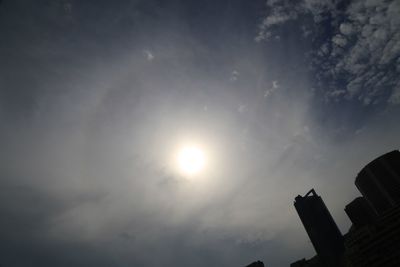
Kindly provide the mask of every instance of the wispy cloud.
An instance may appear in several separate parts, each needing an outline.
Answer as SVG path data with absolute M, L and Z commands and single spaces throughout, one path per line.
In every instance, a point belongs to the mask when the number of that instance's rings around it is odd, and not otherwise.
M 233 70 L 231 74 L 230 81 L 234 82 L 238 80 L 240 74 L 237 70 Z
M 149 61 L 153 61 L 155 57 L 153 53 L 149 50 L 144 50 L 143 52 L 148 62 Z
M 279 87 L 278 81 L 274 80 L 273 82 L 272 80 L 272 86 L 264 91 L 264 98 L 267 98 L 276 91 Z

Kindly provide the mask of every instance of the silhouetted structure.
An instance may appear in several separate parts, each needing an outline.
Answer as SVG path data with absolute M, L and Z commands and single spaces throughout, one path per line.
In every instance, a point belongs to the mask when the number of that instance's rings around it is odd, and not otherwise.
M 318 257 L 319 256 L 314 256 L 314 257 L 308 260 L 304 259 L 304 258 L 291 264 L 290 267 L 322 267 L 326 266 L 322 263 L 320 261 Z
M 379 157 L 368 164 L 357 175 L 355 183 L 363 197 L 358 197 L 345 206 L 345 210 L 352 223 L 349 232 L 343 237 L 321 198 L 312 188 L 304 197 L 298 195 L 295 199 L 295 207 L 316 251 L 317 255 L 308 260 L 302 259 L 292 263 L 290 267 L 323 267 L 330 266 L 338 267 L 342 266 L 351 267 L 400 267 L 400 152 L 396 150 Z
M 355 199 L 345 207 L 345 211 L 348 216 L 350 219 L 354 227 L 358 228 L 368 224 L 371 224 L 377 221 L 377 215 L 376 213 L 365 199 L 364 197 L 358 197 Z
M 302 259 L 290 264 L 290 267 L 306 267 L 308 263 L 308 261 L 304 258 Z
M 400 203 L 400 152 L 396 150 L 379 157 L 371 162 L 362 169 L 356 178 L 355 184 L 361 193 L 379 215 Z
M 373 224 L 368 224 L 358 228 L 353 225 L 345 236 L 346 257 L 350 266 L 355 267 L 367 266 L 370 267 L 396 267 L 400 266 L 400 205 L 399 205 L 379 217 L 378 221 Z
M 361 202 L 359 197 L 346 206 L 345 211 L 349 216 L 353 224 L 345 237 L 346 258 L 349 266 L 356 267 L 396 267 L 400 266 L 400 162 L 400 151 L 393 151 L 379 157 L 363 168 L 356 178 L 356 184 L 363 195 L 369 202 Z
M 259 261 L 255 261 L 257 262 L 253 262 L 252 264 L 245 266 L 248 267 L 264 267 L 264 266 L 263 262 Z
M 378 218 L 377 222 L 372 224 L 368 224 L 358 228 L 353 225 L 345 236 L 345 240 L 346 256 L 349 266 L 356 267 L 396 267 L 400 266 L 400 204 L 396 207 L 386 212 Z
M 317 195 L 314 189 L 312 189 L 303 197 L 299 195 L 295 199 L 294 205 L 303 224 L 318 256 L 318 261 L 326 266 L 338 266 L 341 259 L 341 256 L 344 250 L 343 239 L 339 229 L 325 205 L 321 197 Z

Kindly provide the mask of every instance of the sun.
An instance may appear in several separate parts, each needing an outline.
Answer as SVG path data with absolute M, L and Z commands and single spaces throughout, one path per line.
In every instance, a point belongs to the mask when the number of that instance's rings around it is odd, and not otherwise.
M 194 175 L 198 174 L 204 169 L 206 161 L 206 159 L 204 151 L 198 147 L 194 146 L 184 146 L 186 147 L 182 147 L 178 154 L 177 159 L 179 169 L 182 174 L 191 176 Z

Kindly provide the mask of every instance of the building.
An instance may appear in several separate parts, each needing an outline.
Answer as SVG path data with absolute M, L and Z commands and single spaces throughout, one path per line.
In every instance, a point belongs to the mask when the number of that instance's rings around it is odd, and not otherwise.
M 305 259 L 304 258 L 293 263 L 291 263 L 290 267 L 325 267 L 324 263 L 320 263 L 322 262 L 318 259 L 318 256 L 315 256 L 307 260 Z
M 295 199 L 294 205 L 317 254 L 319 263 L 325 266 L 340 266 L 340 264 L 344 249 L 343 238 L 341 233 L 321 197 L 317 195 L 314 189 L 312 189 L 303 197 L 299 195 Z
M 400 204 L 398 206 L 387 211 L 381 215 L 375 223 L 364 225 L 360 227 L 356 227 L 353 225 L 345 236 L 345 242 L 344 242 L 346 250 L 345 255 L 350 267 L 396 267 L 400 266 Z
M 264 266 L 263 262 L 259 261 L 255 261 L 257 262 L 253 262 L 252 264 L 245 266 L 248 267 L 264 267 Z
M 355 199 L 345 207 L 345 211 L 353 224 L 348 232 L 343 238 L 340 232 L 321 198 L 312 190 L 303 197 L 298 195 L 295 200 L 295 207 L 317 253 L 315 257 L 308 260 L 302 259 L 291 264 L 291 267 L 312 267 L 327 266 L 336 267 L 340 266 L 353 267 L 400 267 L 400 152 L 396 150 L 383 155 L 374 160 L 365 166 L 356 177 L 355 184 L 363 196 Z
M 354 201 L 347 205 L 345 210 L 353 224 L 344 238 L 345 250 L 345 257 L 349 266 L 354 267 L 395 267 L 400 266 L 400 151 L 393 151 L 379 157 L 364 167 L 358 175 L 356 179 L 356 185 L 364 197 L 356 198 Z
M 350 219 L 354 227 L 359 228 L 365 225 L 372 224 L 376 222 L 377 218 L 377 214 L 372 208 L 369 204 L 364 197 L 358 197 L 355 199 L 345 207 L 345 211 L 348 216 Z
M 381 214 L 394 207 L 400 203 L 400 152 L 396 150 L 379 157 L 368 164 L 360 171 L 356 178 L 355 184 L 361 193 L 370 204 L 377 214 Z

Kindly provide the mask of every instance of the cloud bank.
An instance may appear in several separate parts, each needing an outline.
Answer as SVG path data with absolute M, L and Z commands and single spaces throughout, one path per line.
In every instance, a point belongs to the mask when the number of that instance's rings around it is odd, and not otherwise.
M 350 99 L 357 99 L 365 105 L 385 103 L 394 104 L 399 104 L 400 28 L 400 22 L 398 14 L 400 10 L 400 4 L 396 1 L 354 1 L 350 2 L 340 1 L 321 1 L 305 0 L 294 4 L 290 1 L 267 1 L 268 14 L 260 25 L 260 30 L 256 40 L 258 41 L 271 39 L 277 29 L 290 21 L 300 21 L 302 26 L 298 29 L 303 31 L 304 38 L 310 38 L 313 46 L 310 56 L 310 63 L 316 74 L 316 79 L 320 86 L 329 86 L 325 93 L 327 100 Z

